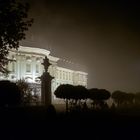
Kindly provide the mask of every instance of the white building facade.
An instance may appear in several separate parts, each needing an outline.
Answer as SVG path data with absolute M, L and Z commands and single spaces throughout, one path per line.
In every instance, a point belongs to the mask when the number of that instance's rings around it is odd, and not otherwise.
M 52 102 L 53 102 L 58 99 L 56 99 L 53 94 L 57 87 L 62 84 L 63 84 L 82 85 L 86 87 L 87 87 L 87 76 L 88 74 L 86 72 L 78 71 L 73 70 L 61 67 L 60 68 L 57 64 L 59 60 L 59 58 L 55 57 L 50 55 L 50 51 L 44 49 L 38 48 L 28 47 L 20 46 L 18 50 L 17 51 L 13 50 L 10 51 L 8 58 L 9 58 L 16 61 L 9 62 L 9 65 L 8 63 L 7 67 L 10 72 L 10 73 L 7 78 L 2 75 L 0 76 L 1 80 L 6 79 L 11 81 L 15 81 L 20 79 L 24 79 L 28 81 L 26 82 L 40 84 L 40 80 L 39 78 L 42 74 L 44 70 L 44 68 L 42 64 L 43 60 L 45 57 L 46 56 L 48 57 L 51 64 L 53 64 L 49 67 L 48 71 L 54 78 L 52 81 L 52 88 L 51 86 L 52 92 Z

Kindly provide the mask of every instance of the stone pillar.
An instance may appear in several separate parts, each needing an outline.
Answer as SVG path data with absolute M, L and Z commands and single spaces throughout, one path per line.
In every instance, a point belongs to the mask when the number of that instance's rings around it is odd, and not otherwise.
M 51 103 L 52 99 L 50 98 L 52 98 L 51 87 L 51 81 L 53 78 L 48 72 L 48 68 L 51 64 L 50 65 L 49 60 L 46 56 L 43 63 L 42 63 L 44 67 L 45 70 L 41 77 L 41 100 L 43 105 L 47 106 L 51 105 L 52 101 Z
M 20 56 L 21 55 L 17 54 L 16 59 L 16 70 L 17 80 L 21 79 L 20 78 Z
M 32 66 L 31 64 L 32 70 L 32 78 L 35 83 L 35 79 L 36 69 L 36 60 L 35 56 L 32 56 Z
M 22 55 L 20 59 L 20 79 L 24 78 L 25 74 L 25 65 L 26 59 L 25 55 Z

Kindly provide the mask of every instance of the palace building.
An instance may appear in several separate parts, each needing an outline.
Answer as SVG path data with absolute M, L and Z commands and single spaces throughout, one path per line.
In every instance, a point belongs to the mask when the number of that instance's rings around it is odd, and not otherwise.
M 44 67 L 42 64 L 43 60 L 45 57 L 46 56 L 48 57 L 51 64 L 48 70 L 48 71 L 52 77 L 53 75 L 54 79 L 52 81 L 52 88 L 51 86 L 52 94 L 52 101 L 53 103 L 56 99 L 57 100 L 53 94 L 53 93 L 58 86 L 62 84 L 82 85 L 86 87 L 87 87 L 87 77 L 88 73 L 82 71 L 78 71 L 58 66 L 58 61 L 60 61 L 61 60 L 57 57 L 51 56 L 50 51 L 43 49 L 39 48 L 35 48 L 31 47 L 20 46 L 18 50 L 11 50 L 8 57 L 9 58 L 16 61 L 9 62 L 9 65 L 8 63 L 7 67 L 10 72 L 10 74 L 6 77 L 5 78 L 2 74 L 0 77 L 2 81 L 4 79 L 12 81 L 16 81 L 20 79 L 24 79 L 29 83 L 31 83 L 39 86 L 41 82 L 39 77 L 41 76 L 44 71 Z M 38 93 L 41 97 L 41 93 L 39 92 Z

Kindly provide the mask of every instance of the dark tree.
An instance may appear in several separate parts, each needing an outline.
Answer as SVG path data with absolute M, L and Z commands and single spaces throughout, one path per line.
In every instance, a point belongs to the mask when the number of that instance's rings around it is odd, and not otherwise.
M 78 100 L 79 98 L 79 100 L 83 99 L 83 100 L 88 98 L 88 91 L 84 86 L 78 85 L 79 86 L 75 86 L 75 92 L 76 92 L 73 97 L 74 98 Z
M 83 108 L 81 107 L 85 107 L 86 105 L 86 100 L 88 97 L 88 91 L 85 87 L 81 85 L 76 85 L 78 86 L 74 86 L 74 89 L 72 93 L 71 91 L 71 95 L 70 98 L 72 102 L 71 103 L 72 107 L 71 105 L 72 109 L 71 107 L 72 111 L 73 109 L 77 111 L 79 111 Z
M 19 41 L 20 41 L 23 39 L 25 39 L 25 33 L 31 25 L 33 21 L 33 19 L 28 19 L 28 14 L 27 14 L 29 9 L 29 5 L 27 4 L 21 3 L 20 1 L 14 0 L 0 0 L 0 72 L 5 73 L 7 73 L 8 72 L 6 68 L 5 67 L 8 63 L 10 61 L 7 57 L 10 49 L 18 49 L 19 45 Z
M 128 93 L 124 94 L 127 95 L 125 97 L 126 105 L 133 105 L 134 103 L 135 96 L 134 93 Z
M 66 112 L 68 112 L 68 101 L 72 96 L 73 91 L 74 93 L 74 86 L 69 84 L 64 84 L 66 85 L 61 85 L 56 89 L 54 93 L 57 98 L 65 99 L 66 101 Z
M 99 108 L 97 107 L 102 108 L 105 106 L 106 106 L 106 105 L 105 101 L 109 99 L 111 95 L 110 92 L 104 89 L 91 88 L 93 89 L 89 89 L 89 98 L 93 101 L 92 104 L 94 107 L 95 105 L 95 108 Z
M 136 94 L 131 93 L 127 93 L 122 91 L 116 90 L 118 91 L 114 91 L 112 94 L 112 96 L 111 96 L 114 102 L 113 104 L 115 105 L 115 103 L 117 107 L 126 107 L 124 108 L 128 107 L 132 107 L 133 104 L 134 106 L 134 102 L 136 102 L 135 98 L 136 100 L 135 96 L 136 98 Z
M 9 81 L 0 81 L 0 106 L 2 107 L 9 106 L 7 107 L 16 106 L 20 105 L 21 101 L 21 93 L 17 85 L 16 84 Z
M 112 94 L 112 96 L 111 96 L 114 101 L 117 105 L 118 107 L 121 106 L 123 105 L 121 104 L 124 104 L 126 96 L 126 93 L 122 91 L 116 90 L 118 91 L 114 91 Z
M 85 87 L 80 85 L 75 86 L 68 84 L 64 84 L 66 85 L 60 85 L 56 90 L 54 94 L 57 96 L 55 97 L 61 98 L 66 100 L 66 112 L 68 112 L 68 102 L 70 103 L 71 107 L 71 109 L 78 109 L 76 108 L 80 109 L 81 107 L 81 102 L 82 98 L 84 100 L 88 98 L 88 91 Z M 85 103 L 86 105 L 86 102 Z
M 134 95 L 135 103 L 136 105 L 140 105 L 140 92 L 138 92 Z

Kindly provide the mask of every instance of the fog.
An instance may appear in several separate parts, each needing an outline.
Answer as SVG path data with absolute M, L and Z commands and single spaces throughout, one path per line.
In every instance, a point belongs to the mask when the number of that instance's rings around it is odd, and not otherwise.
M 29 16 L 34 18 L 34 22 L 32 26 L 27 33 L 26 39 L 23 43 L 29 46 L 45 48 L 51 51 L 51 55 L 74 62 L 69 67 L 73 69 L 77 69 L 82 70 L 88 73 L 88 88 L 96 87 L 97 88 L 104 88 L 113 91 L 119 89 L 128 92 L 135 92 L 140 91 L 140 85 L 139 87 L 140 79 L 140 44 L 139 37 L 140 29 L 139 24 L 140 26 L 139 4 L 132 2 L 131 3 L 124 1 L 111 2 L 107 1 L 106 2 L 100 1 L 101 2 L 87 0 L 83 1 L 77 0 L 66 0 L 68 1 L 60 0 L 61 1 L 53 0 L 41 0 L 39 1 L 29 0 L 30 6 L 31 6 Z

